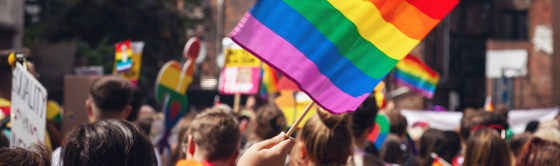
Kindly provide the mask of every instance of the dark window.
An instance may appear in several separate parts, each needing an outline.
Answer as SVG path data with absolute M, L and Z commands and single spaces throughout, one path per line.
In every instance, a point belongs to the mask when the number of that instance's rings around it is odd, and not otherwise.
M 501 38 L 503 39 L 520 40 L 526 40 L 527 38 L 527 12 L 525 11 L 503 11 L 502 10 L 500 19 L 501 21 Z

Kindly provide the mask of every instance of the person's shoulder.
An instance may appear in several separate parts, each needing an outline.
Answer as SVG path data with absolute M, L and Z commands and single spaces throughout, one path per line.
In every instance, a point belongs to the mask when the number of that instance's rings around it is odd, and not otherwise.
M 61 147 L 57 147 L 52 153 L 51 160 L 51 165 L 54 166 L 62 166 L 61 153 Z

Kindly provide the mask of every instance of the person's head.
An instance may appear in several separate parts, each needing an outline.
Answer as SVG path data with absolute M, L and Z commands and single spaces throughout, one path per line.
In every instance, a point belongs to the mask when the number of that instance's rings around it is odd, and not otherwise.
M 539 138 L 547 140 L 554 141 L 558 143 L 560 143 L 560 132 L 558 129 L 554 128 L 541 128 L 543 129 L 538 129 L 534 134 L 535 137 L 539 137 Z
M 67 139 L 67 143 L 62 156 L 64 156 L 62 160 L 64 166 L 91 166 L 106 165 L 141 166 L 153 166 L 157 164 L 154 148 L 149 137 L 135 125 L 127 121 L 119 119 L 107 119 L 84 125 L 79 126 L 72 130 Z
M 506 105 L 502 104 L 498 104 L 496 107 L 495 112 L 500 115 L 504 117 L 506 119 L 508 119 L 508 114 L 510 110 L 509 109 Z
M 390 133 L 392 133 L 397 135 L 400 137 L 404 136 L 404 133 L 405 135 L 407 125 L 408 125 L 406 117 L 405 117 L 397 111 L 393 111 L 387 114 L 387 115 L 389 119 L 390 127 Z
M 560 124 L 558 120 L 553 119 L 553 120 L 546 121 L 539 124 L 538 130 L 546 128 L 553 128 L 557 130 L 560 130 Z
M 470 134 L 473 127 L 481 125 L 489 126 L 490 125 L 499 125 L 505 129 L 509 128 L 509 126 L 506 120 L 503 116 L 498 114 L 494 112 L 480 111 L 476 111 L 462 117 L 460 123 L 460 133 L 464 141 L 468 140 Z
M 421 136 L 419 144 L 420 148 L 419 149 L 419 154 L 415 161 L 416 165 L 421 166 L 431 166 L 433 159 L 431 156 L 431 153 L 435 153 L 439 156 L 446 161 L 451 162 L 454 157 L 460 152 L 461 148 L 461 141 L 458 133 L 450 131 L 443 131 L 435 129 L 429 129 Z
M 528 132 L 533 133 L 538 129 L 539 125 L 539 121 L 532 121 L 528 123 L 525 129 L 525 132 Z
M 353 136 L 356 138 L 363 137 L 367 137 L 367 136 L 373 129 L 375 124 L 374 124 L 377 113 L 379 109 L 376 103 L 376 98 L 372 95 L 370 95 L 352 114 L 352 120 L 351 127 L 353 132 Z
M 105 119 L 126 119 L 129 115 L 131 111 L 130 101 L 131 101 L 133 93 L 133 87 L 131 83 L 123 78 L 119 76 L 105 76 L 95 80 L 90 87 L 89 97 L 86 101 L 86 107 L 90 122 L 93 122 Z
M 131 110 L 131 111 L 127 119 L 130 122 L 134 122 L 138 120 L 139 116 L 140 109 L 142 105 L 143 99 L 143 97 L 141 92 L 139 89 L 135 88 L 133 92 L 132 98 L 130 102 Z
M 351 132 L 349 126 L 352 116 L 351 114 L 331 114 L 320 108 L 318 108 L 317 113 L 309 119 L 298 133 L 296 137 L 296 142 L 290 154 L 292 164 L 298 165 L 311 166 L 319 165 L 323 166 L 346 165 L 348 158 L 352 153 L 352 141 Z
M 263 105 L 257 109 L 256 114 L 256 122 L 255 135 L 258 140 L 264 140 L 272 138 L 282 132 L 286 126 L 286 119 L 284 116 L 282 111 L 275 106 L 267 105 Z
M 530 141 L 533 136 L 532 133 L 528 132 L 524 132 L 524 133 L 512 136 L 509 143 L 511 149 L 515 157 L 518 157 L 524 146 L 526 144 Z
M 47 146 L 43 144 L 35 144 L 28 148 L 29 149 L 18 147 L 12 148 L 4 147 L 0 148 L 0 165 L 19 166 L 51 166 L 51 153 Z
M 500 133 L 494 129 L 489 128 L 475 129 L 467 141 L 467 146 L 464 161 L 464 165 L 473 166 L 507 166 L 511 165 L 510 150 L 504 138 L 501 137 Z
M 183 119 L 180 120 L 178 124 L 177 123 L 178 127 L 177 141 L 179 144 L 188 141 L 188 136 L 187 132 L 191 123 L 192 123 L 195 118 L 197 114 L 195 111 L 190 111 L 185 115 Z M 182 148 L 177 148 L 173 153 L 171 159 L 171 165 L 175 165 L 179 160 L 184 159 L 185 159 L 186 155 L 183 151 Z
M 535 137 L 528 143 L 527 143 L 519 155 L 516 164 L 518 166 L 556 166 L 560 165 L 560 144 L 556 142 L 545 140 Z
M 404 161 L 404 152 L 402 148 L 401 150 L 401 140 L 399 136 L 395 134 L 391 133 L 390 133 L 385 140 L 380 150 L 380 159 L 388 163 L 402 165 Z
M 189 126 L 187 133 L 188 137 L 183 150 L 187 153 L 186 158 L 189 159 L 193 159 L 200 162 L 204 161 L 215 162 L 226 164 L 234 164 L 239 153 L 240 135 L 239 124 L 236 118 L 230 113 L 220 109 L 212 108 L 213 109 L 208 109 L 198 114 Z

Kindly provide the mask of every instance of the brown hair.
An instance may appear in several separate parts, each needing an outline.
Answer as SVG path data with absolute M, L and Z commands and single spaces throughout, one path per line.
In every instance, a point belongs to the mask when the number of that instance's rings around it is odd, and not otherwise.
M 26 149 L 24 148 L 18 147 L 11 149 L 7 147 L 0 148 L 0 165 L 21 166 L 51 166 L 51 153 L 46 145 L 42 144 L 33 144 L 30 148 Z
M 189 111 L 186 115 L 178 124 L 178 129 L 177 140 L 178 144 L 175 150 L 172 154 L 171 159 L 170 165 L 175 165 L 179 160 L 184 159 L 186 158 L 186 154 L 183 152 L 181 144 L 185 142 L 187 142 L 188 137 L 188 133 L 187 132 L 191 123 L 192 123 L 195 118 L 197 114 L 197 113 L 193 111 Z
M 119 76 L 105 76 L 95 80 L 90 87 L 90 96 L 94 103 L 96 107 L 103 111 L 115 111 L 119 112 L 125 109 L 129 105 L 132 98 L 134 88 L 130 82 Z
M 240 133 L 238 120 L 231 114 L 221 109 L 212 108 L 198 114 L 195 119 L 190 125 L 187 133 L 193 136 L 197 143 L 201 152 L 207 156 L 207 160 L 227 160 L 231 158 L 239 148 Z
M 418 156 L 414 160 L 414 165 L 421 166 L 431 166 L 433 162 L 433 158 L 431 156 L 431 152 L 435 153 L 447 162 L 451 162 L 453 158 L 460 152 L 461 148 L 461 142 L 460 137 L 457 133 L 450 131 L 443 131 L 435 129 L 430 129 L 423 133 L 420 139 L 419 144 L 420 147 Z
M 478 129 L 473 132 L 471 137 L 467 140 L 467 146 L 465 156 L 465 160 L 464 165 L 469 166 L 507 166 L 511 165 L 510 151 L 509 147 L 504 139 L 502 139 L 500 135 L 496 130 L 487 128 Z
M 537 137 L 533 137 L 530 143 L 526 144 L 519 156 L 517 161 L 516 166 L 556 166 L 560 165 L 560 144 L 555 142 L 541 139 Z
M 9 142 L 8 138 L 4 135 L 4 133 L 0 131 L 0 148 L 7 147 L 9 147 Z
M 284 116 L 283 112 L 278 108 L 276 106 L 264 105 L 259 108 L 256 113 L 256 121 L 257 125 L 256 127 L 255 136 L 262 140 L 264 140 L 272 138 L 282 132 L 286 126 L 286 119 Z
M 63 150 L 63 166 L 70 166 L 77 165 L 84 166 L 110 165 L 151 166 L 156 165 L 157 162 L 153 146 L 148 136 L 135 125 L 127 121 L 118 119 L 108 119 L 85 125 L 78 126 L 69 134 L 66 147 Z
M 460 124 L 460 133 L 464 141 L 468 140 L 472 128 L 479 125 L 484 125 L 488 126 L 493 124 L 500 125 L 505 129 L 509 128 L 509 126 L 505 118 L 502 116 L 494 112 L 480 111 L 476 111 L 463 116 L 461 119 Z
M 352 141 L 351 132 L 349 128 L 349 125 L 351 121 L 351 114 L 331 114 L 320 108 L 318 108 L 317 113 L 308 120 L 296 137 L 296 141 L 303 142 L 307 151 L 307 155 L 312 163 L 309 165 L 333 166 L 338 165 L 346 165 L 348 158 L 352 153 Z M 299 161 L 300 147 L 294 146 L 290 154 L 292 157 L 291 159 L 292 165 L 299 165 L 296 163 L 302 163 Z
M 407 125 L 408 125 L 406 117 L 405 117 L 398 111 L 392 111 L 388 113 L 387 116 L 389 118 L 390 128 L 390 133 L 397 134 L 395 135 L 401 136 L 405 133 Z
M 393 133 L 390 133 L 385 140 L 380 150 L 380 158 L 385 162 L 394 164 L 403 165 L 404 159 L 404 152 L 401 148 L 400 146 L 401 144 L 401 140 L 399 136 Z
M 512 136 L 509 143 L 511 149 L 514 154 L 515 157 L 518 157 L 523 148 L 531 139 L 533 137 L 531 133 L 527 132 L 524 132 L 524 133 Z
M 508 114 L 510 110 L 509 109 L 506 105 L 502 104 L 500 104 L 496 106 L 495 112 L 500 115 L 501 115 L 506 119 L 508 119 Z
M 360 136 L 364 133 L 366 129 L 373 126 L 375 121 L 376 116 L 379 109 L 376 103 L 376 99 L 375 99 L 374 95 L 370 95 L 352 114 L 352 122 L 351 126 L 353 133 L 354 136 L 356 137 Z

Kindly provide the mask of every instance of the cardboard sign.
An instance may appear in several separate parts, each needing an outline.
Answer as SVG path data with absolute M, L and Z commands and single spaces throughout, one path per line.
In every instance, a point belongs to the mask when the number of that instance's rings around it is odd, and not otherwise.
M 10 144 L 13 147 L 25 147 L 32 144 L 45 141 L 46 118 L 47 100 L 47 91 L 35 77 L 30 74 L 27 70 L 25 70 L 21 64 L 16 63 L 16 67 L 13 71 L 12 87 L 11 110 L 11 131 L 12 129 Z
M 89 123 L 85 102 L 88 99 L 90 86 L 94 80 L 100 76 L 83 76 L 65 75 L 64 80 L 64 104 L 62 112 L 61 110 L 62 125 L 61 125 L 63 137 L 66 137 L 72 129 L 76 126 Z
M 219 84 L 220 93 L 225 94 L 255 94 L 258 92 L 260 77 L 260 70 L 261 61 L 243 49 L 226 49 L 225 67 L 223 68 L 222 73 L 220 77 L 220 86 Z
M 137 82 L 140 76 L 142 60 L 142 51 L 145 44 L 143 41 L 133 41 L 135 42 L 130 42 L 131 56 L 131 61 L 132 65 L 130 69 L 128 71 L 120 73 L 121 76 L 128 80 L 135 86 L 137 86 Z M 115 58 L 115 64 L 113 68 L 113 73 L 118 74 L 117 67 L 117 58 Z
M 128 40 L 115 44 L 115 53 L 116 69 L 117 73 L 121 73 L 126 72 L 131 69 L 132 65 L 132 52 L 130 44 L 130 40 Z

